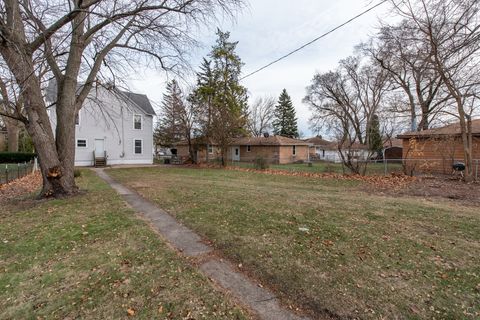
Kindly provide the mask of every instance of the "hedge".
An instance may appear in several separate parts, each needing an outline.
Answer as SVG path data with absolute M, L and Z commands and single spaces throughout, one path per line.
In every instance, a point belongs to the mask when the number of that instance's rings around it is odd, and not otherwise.
M 19 163 L 28 162 L 32 160 L 36 157 L 36 154 L 34 153 L 11 152 L 10 152 L 0 152 L 0 163 Z

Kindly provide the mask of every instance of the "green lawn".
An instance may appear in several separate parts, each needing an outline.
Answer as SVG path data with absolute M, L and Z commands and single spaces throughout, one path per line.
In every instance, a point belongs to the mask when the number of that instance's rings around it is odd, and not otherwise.
M 336 163 L 320 161 L 312 162 L 311 167 L 307 163 L 289 164 L 270 164 L 269 169 L 292 171 L 302 172 L 319 173 L 350 173 L 350 169 L 342 167 L 342 163 Z M 368 175 L 385 175 L 385 168 L 388 175 L 389 174 L 395 172 L 402 172 L 402 163 L 387 163 L 387 169 L 384 163 L 368 163 L 366 173 Z M 254 163 L 237 162 L 235 163 L 230 163 L 229 165 L 235 166 L 243 168 L 254 168 Z
M 407 319 L 478 319 L 480 315 L 480 215 L 478 208 L 461 206 L 453 202 L 404 197 L 393 197 L 364 193 L 359 182 L 272 175 L 217 169 L 161 168 L 109 169 L 112 176 L 130 186 L 176 216 L 186 224 L 211 240 L 223 254 L 240 264 L 245 270 L 276 290 L 285 303 L 299 306 L 317 316 L 328 313 L 344 317 L 371 319 L 394 318 Z
M 247 319 L 248 314 L 234 305 L 224 294 L 214 289 L 209 280 L 195 271 L 187 262 L 168 247 L 143 221 L 139 220 L 114 191 L 90 171 L 84 171 L 78 182 L 81 188 L 86 190 L 83 194 L 70 199 L 36 202 L 28 197 L 13 203 L 2 204 L 0 215 L 0 319 L 126 319 L 128 309 L 139 319 Z

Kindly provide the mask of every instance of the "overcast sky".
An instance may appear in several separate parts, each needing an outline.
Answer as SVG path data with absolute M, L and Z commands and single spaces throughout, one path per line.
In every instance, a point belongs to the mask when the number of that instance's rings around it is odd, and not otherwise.
M 235 22 L 229 21 L 220 22 L 218 26 L 223 30 L 231 32 L 231 40 L 238 41 L 237 52 L 244 63 L 243 73 L 247 74 L 326 32 L 379 2 L 368 0 L 298 0 L 294 1 L 280 0 L 251 0 L 248 7 L 238 14 Z M 282 88 L 286 89 L 292 98 L 297 113 L 299 129 L 306 137 L 311 135 L 308 122 L 311 113 L 307 105 L 302 103 L 305 91 L 316 71 L 324 72 L 335 68 L 339 60 L 353 54 L 355 45 L 366 40 L 374 33 L 380 19 L 388 19 L 388 4 L 384 4 L 339 30 L 288 58 L 242 81 L 249 91 L 249 101 L 253 102 L 256 97 L 268 95 L 278 98 Z M 156 105 L 161 101 L 167 79 L 164 74 L 146 70 L 130 81 L 132 90 L 146 94 Z M 216 39 L 215 33 L 216 25 L 207 30 L 203 30 L 199 38 L 204 46 L 192 52 L 191 64 L 194 68 L 198 66 L 202 58 L 207 55 Z

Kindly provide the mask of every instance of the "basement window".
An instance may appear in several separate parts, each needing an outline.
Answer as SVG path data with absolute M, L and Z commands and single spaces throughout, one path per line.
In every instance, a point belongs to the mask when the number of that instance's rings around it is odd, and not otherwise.
M 251 146 L 249 145 L 247 145 L 247 152 L 251 152 Z
M 86 148 L 87 146 L 87 140 L 85 139 L 77 139 L 77 148 Z

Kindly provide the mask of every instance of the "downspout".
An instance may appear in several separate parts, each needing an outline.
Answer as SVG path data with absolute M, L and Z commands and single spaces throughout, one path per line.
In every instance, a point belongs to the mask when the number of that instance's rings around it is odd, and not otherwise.
M 120 155 L 120 158 L 124 158 L 125 156 L 125 152 L 124 135 L 124 118 L 123 103 L 121 106 L 121 117 L 122 121 L 121 122 L 122 126 L 121 131 L 122 129 L 122 135 L 121 139 L 122 151 Z

